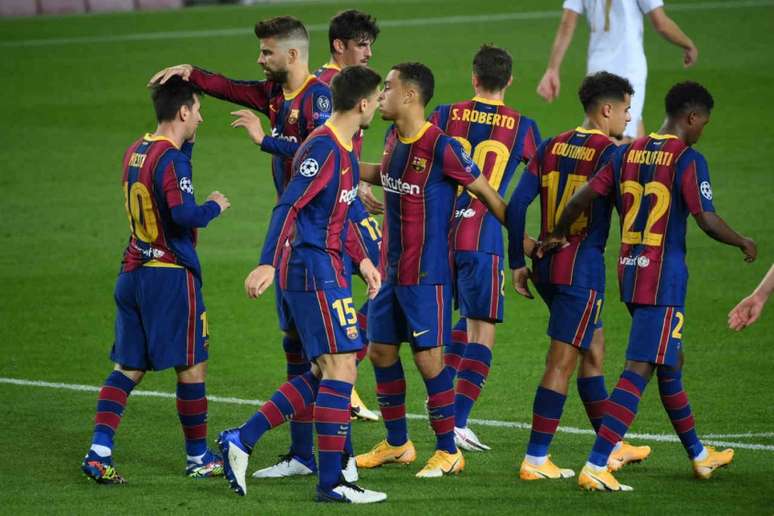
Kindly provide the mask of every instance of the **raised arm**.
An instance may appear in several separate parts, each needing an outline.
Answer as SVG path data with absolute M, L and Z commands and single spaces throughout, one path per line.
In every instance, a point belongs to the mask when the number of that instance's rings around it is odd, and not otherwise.
M 560 68 L 567 49 L 573 37 L 577 23 L 578 15 L 579 14 L 569 9 L 564 9 L 562 16 L 554 41 L 547 68 L 537 88 L 537 93 L 550 103 L 559 96 L 560 90 Z
M 681 29 L 665 12 L 663 7 L 658 7 L 646 13 L 653 27 L 664 39 L 673 44 L 682 48 L 684 52 L 683 61 L 683 65 L 687 68 L 695 64 L 698 58 L 698 50 L 693 42 Z

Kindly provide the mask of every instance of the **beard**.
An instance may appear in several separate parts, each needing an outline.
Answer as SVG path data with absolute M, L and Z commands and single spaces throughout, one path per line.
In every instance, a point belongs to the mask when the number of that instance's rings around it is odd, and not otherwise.
M 288 70 L 277 70 L 273 71 L 269 69 L 265 68 L 264 70 L 266 78 L 271 81 L 279 83 L 283 83 L 287 81 L 288 75 Z

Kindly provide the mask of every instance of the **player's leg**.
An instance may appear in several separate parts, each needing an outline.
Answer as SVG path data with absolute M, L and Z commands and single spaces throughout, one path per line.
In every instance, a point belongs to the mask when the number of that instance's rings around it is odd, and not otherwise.
M 357 313 L 358 327 L 361 339 L 363 343 L 363 347 L 356 355 L 356 361 L 358 365 L 368 356 L 369 342 L 367 336 L 367 317 L 369 300 L 367 300 L 360 308 Z M 352 417 L 361 419 L 367 421 L 378 421 L 379 415 L 367 407 L 355 388 L 353 388 L 351 402 Z
M 476 434 L 468 426 L 468 418 L 483 388 L 488 376 L 492 360 L 492 351 L 495 341 L 495 322 L 468 317 L 467 322 L 467 344 L 464 349 L 464 355 L 457 372 L 455 387 L 455 442 L 460 448 L 471 451 L 483 451 L 490 450 L 489 446 L 480 441 Z
M 358 467 L 372 468 L 391 463 L 409 464 L 415 460 L 416 455 L 413 443 L 409 440 L 405 406 L 406 388 L 405 376 L 399 353 L 400 343 L 407 340 L 406 322 L 395 295 L 395 284 L 384 283 L 375 298 L 369 302 L 368 322 L 369 358 L 374 368 L 379 406 L 387 434 L 386 439 L 376 444 L 369 452 L 358 455 L 356 459 Z

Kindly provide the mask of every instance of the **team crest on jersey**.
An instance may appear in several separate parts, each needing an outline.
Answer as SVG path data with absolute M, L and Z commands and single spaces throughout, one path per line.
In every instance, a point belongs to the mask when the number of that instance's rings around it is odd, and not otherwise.
M 298 121 L 299 115 L 299 109 L 291 109 L 291 111 L 288 118 L 288 123 L 290 124 L 294 124 Z
M 359 333 L 356 327 L 352 326 L 348 327 L 347 327 L 346 331 L 347 337 L 351 340 L 356 340 L 358 336 Z
M 183 177 L 179 180 L 179 184 L 180 190 L 189 194 L 193 194 L 194 191 L 193 186 L 191 179 L 191 178 L 187 177 Z
M 326 112 L 330 111 L 331 107 L 331 102 L 329 98 L 325 96 L 319 96 L 316 101 L 317 108 L 322 112 Z
M 318 172 L 319 168 L 319 164 L 314 158 L 308 158 L 302 162 L 299 168 L 299 172 L 302 176 L 307 177 L 311 177 L 315 176 Z
M 711 201 L 713 197 L 711 186 L 709 182 L 707 181 L 703 181 L 700 185 L 700 189 L 701 193 L 706 199 Z
M 412 159 L 411 165 L 414 170 L 421 173 L 426 169 L 427 163 L 427 159 L 417 156 Z

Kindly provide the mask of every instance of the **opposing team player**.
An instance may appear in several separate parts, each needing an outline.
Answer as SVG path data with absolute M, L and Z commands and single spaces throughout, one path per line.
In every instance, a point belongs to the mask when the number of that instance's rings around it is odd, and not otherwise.
M 674 85 L 666 95 L 666 120 L 658 132 L 636 140 L 619 153 L 570 199 L 551 236 L 545 243 L 546 250 L 567 240 L 573 224 L 596 198 L 612 196 L 621 217 L 621 247 L 618 265 L 618 275 L 622 301 L 626 303 L 632 318 L 625 368 L 614 390 L 605 404 L 603 418 L 591 453 L 579 476 L 579 486 L 589 490 L 627 491 L 632 487 L 620 484 L 607 469 L 608 461 L 614 445 L 622 439 L 635 417 L 642 393 L 655 370 L 662 403 L 692 463 L 695 477 L 708 480 L 715 470 L 731 463 L 734 453 L 732 449 L 717 451 L 702 444 L 696 433 L 693 414 L 682 384 L 682 367 L 684 360 L 682 338 L 685 322 L 685 299 L 688 273 L 685 261 L 687 218 L 691 214 L 702 230 L 715 240 L 740 248 L 748 262 L 755 260 L 757 249 L 753 241 L 735 232 L 715 212 L 708 168 L 705 158 L 691 146 L 697 142 L 709 120 L 714 101 L 709 92 L 697 82 L 685 82 Z
M 193 85 L 176 78 L 152 89 L 152 99 L 158 123 L 156 131 L 136 141 L 124 154 L 122 180 L 130 229 L 129 243 L 125 251 L 114 294 L 117 307 L 114 344 L 110 356 L 115 366 L 99 392 L 92 443 L 81 467 L 85 474 L 101 484 L 123 484 L 124 480 L 113 467 L 112 454 L 115 433 L 121 421 L 128 396 L 149 370 L 162 370 L 174 367 L 177 374 L 177 408 L 184 435 L 187 458 L 186 474 L 192 478 L 223 475 L 223 460 L 207 448 L 207 401 L 205 383 L 208 352 L 207 316 L 201 291 L 202 279 L 200 263 L 195 249 L 198 228 L 203 228 L 230 206 L 228 199 L 217 191 L 212 193 L 202 205 L 196 204 L 192 179 L 191 156 L 197 127 L 202 121 L 199 94 Z
M 348 279 L 343 264 L 343 249 L 348 227 L 348 209 L 357 196 L 359 165 L 352 146 L 352 137 L 360 129 L 368 126 L 376 109 L 380 75 L 364 67 L 348 67 L 332 81 L 334 113 L 324 126 L 313 131 L 298 151 L 293 163 L 293 176 L 274 210 L 258 267 L 250 273 L 244 284 L 249 297 L 257 297 L 265 292 L 278 272 L 280 294 L 286 330 L 296 332 L 303 343 L 305 353 L 315 364 L 314 368 L 284 384 L 260 410 L 241 427 L 221 432 L 219 441 L 224 457 L 225 474 L 232 488 L 241 496 L 247 492 L 245 477 L 249 456 L 256 443 L 265 432 L 314 404 L 314 417 L 318 440 L 319 481 L 317 488 L 317 501 L 368 503 L 385 500 L 386 494 L 362 489 L 342 477 L 342 455 L 350 424 L 349 400 L 357 374 L 355 353 L 362 347 Z M 359 269 L 369 286 L 369 295 L 373 298 L 380 286 L 382 276 L 366 256 L 359 262 Z M 283 251 L 284 242 L 291 240 L 290 251 Z
M 300 145 L 315 127 L 322 125 L 331 114 L 331 97 L 329 87 L 309 73 L 308 63 L 309 39 L 305 26 L 296 18 L 285 16 L 259 21 L 255 27 L 255 33 L 260 43 L 260 54 L 257 62 L 267 76 L 265 81 L 245 81 L 233 80 L 188 64 L 174 66 L 160 71 L 151 78 L 151 83 L 162 83 L 171 76 L 178 75 L 190 81 L 209 95 L 257 110 L 268 116 L 272 128 L 271 135 L 265 135 L 259 117 L 249 110 L 241 110 L 231 113 L 237 116 L 231 126 L 244 127 L 251 139 L 264 151 L 272 154 L 272 174 L 277 196 L 281 196 L 290 178 L 293 157 Z M 313 474 L 316 470 L 313 447 L 312 409 L 295 416 L 290 424 L 291 444 L 289 451 L 275 465 L 254 472 L 257 478 L 266 478 Z M 311 366 L 296 335 L 284 333 L 282 344 L 285 354 L 288 379 L 304 374 Z M 277 289 L 277 311 L 281 314 L 279 294 Z
M 458 198 L 456 204 L 456 219 L 452 227 L 451 238 L 456 269 L 456 291 L 461 318 L 444 353 L 447 366 L 456 377 L 455 396 L 455 442 L 461 449 L 472 451 L 489 450 L 467 426 L 468 417 L 486 381 L 490 369 L 495 338 L 495 323 L 502 322 L 503 314 L 505 277 L 503 263 L 504 249 L 501 223 L 487 210 L 483 202 L 465 191 Z M 512 59 L 507 50 L 484 44 L 473 58 L 472 84 L 476 96 L 471 100 L 440 106 L 431 114 L 430 121 L 461 143 L 492 187 L 503 197 L 518 165 L 532 158 L 540 138 L 537 123 L 504 104 L 505 93 L 512 81 Z
M 339 13 L 330 20 L 329 31 L 330 60 L 313 73 L 327 85 L 345 67 L 358 65 L 367 65 L 372 55 L 372 46 L 380 32 L 375 19 L 366 13 L 355 10 L 347 10 Z M 372 195 L 369 183 L 361 182 L 358 193 L 359 197 L 351 207 L 352 230 L 361 231 L 362 241 L 368 245 L 368 256 L 377 266 L 381 236 L 378 222 L 365 210 L 364 205 L 375 214 L 381 212 L 384 206 Z M 366 420 L 378 421 L 378 414 L 368 409 L 356 390 L 353 387 L 351 403 L 352 416 Z M 359 363 L 367 356 L 368 344 L 366 332 L 367 328 L 367 312 L 368 300 L 358 310 L 358 318 L 361 336 L 364 345 L 357 357 Z M 353 138 L 353 146 L 358 159 L 361 155 L 363 136 L 362 129 Z M 350 262 L 349 258 L 345 257 L 345 262 Z M 348 263 L 349 268 L 356 269 Z
M 436 436 L 436 451 L 417 476 L 432 477 L 459 473 L 464 467 L 464 458 L 454 443 L 454 393 L 452 379 L 443 362 L 443 345 L 449 341 L 451 323 L 451 272 L 449 262 L 448 234 L 453 215 L 456 189 L 461 185 L 477 196 L 499 221 L 504 221 L 505 203 L 483 176 L 459 143 L 436 126 L 425 121 L 424 108 L 433 95 L 434 81 L 431 70 L 420 63 L 404 63 L 393 66 L 385 80 L 379 103 L 383 118 L 394 122 L 387 132 L 383 158 L 380 165 L 364 166 L 362 178 L 374 184 L 381 183 L 385 194 L 385 219 L 383 225 L 382 266 L 386 272 L 385 282 L 377 297 L 370 301 L 368 337 L 371 343 L 369 354 L 375 370 L 379 403 L 388 436 L 368 453 L 357 456 L 357 467 L 372 468 L 393 462 L 408 464 L 416 459 L 415 447 L 408 437 L 405 409 L 406 383 L 398 348 L 403 341 L 411 344 L 415 362 L 424 380 L 428 396 L 427 407 L 431 424 Z
M 603 373 L 604 340 L 601 315 L 604 301 L 605 281 L 604 251 L 609 230 L 612 204 L 607 198 L 599 198 L 571 228 L 566 247 L 533 261 L 533 281 L 550 311 L 548 330 L 550 344 L 543 376 L 534 398 L 532 428 L 526 455 L 520 467 L 520 478 L 526 480 L 555 479 L 575 476 L 572 470 L 557 467 L 549 458 L 549 447 L 561 417 L 572 373 L 578 368 L 577 388 L 593 428 L 598 432 L 603 402 L 608 398 Z M 605 72 L 599 72 L 585 78 L 577 92 L 586 116 L 583 125 L 544 141 L 521 178 L 508 205 L 509 230 L 515 237 L 510 239 L 509 256 L 515 287 L 526 293 L 529 271 L 525 264 L 522 244 L 527 208 L 536 197 L 540 196 L 541 214 L 541 241 L 551 233 L 568 200 L 594 173 L 611 159 L 617 148 L 610 138 L 620 138 L 630 117 L 629 112 L 633 88 L 627 79 Z M 647 446 L 637 447 L 618 442 L 609 464 L 614 471 L 626 463 L 643 461 L 651 451 Z

